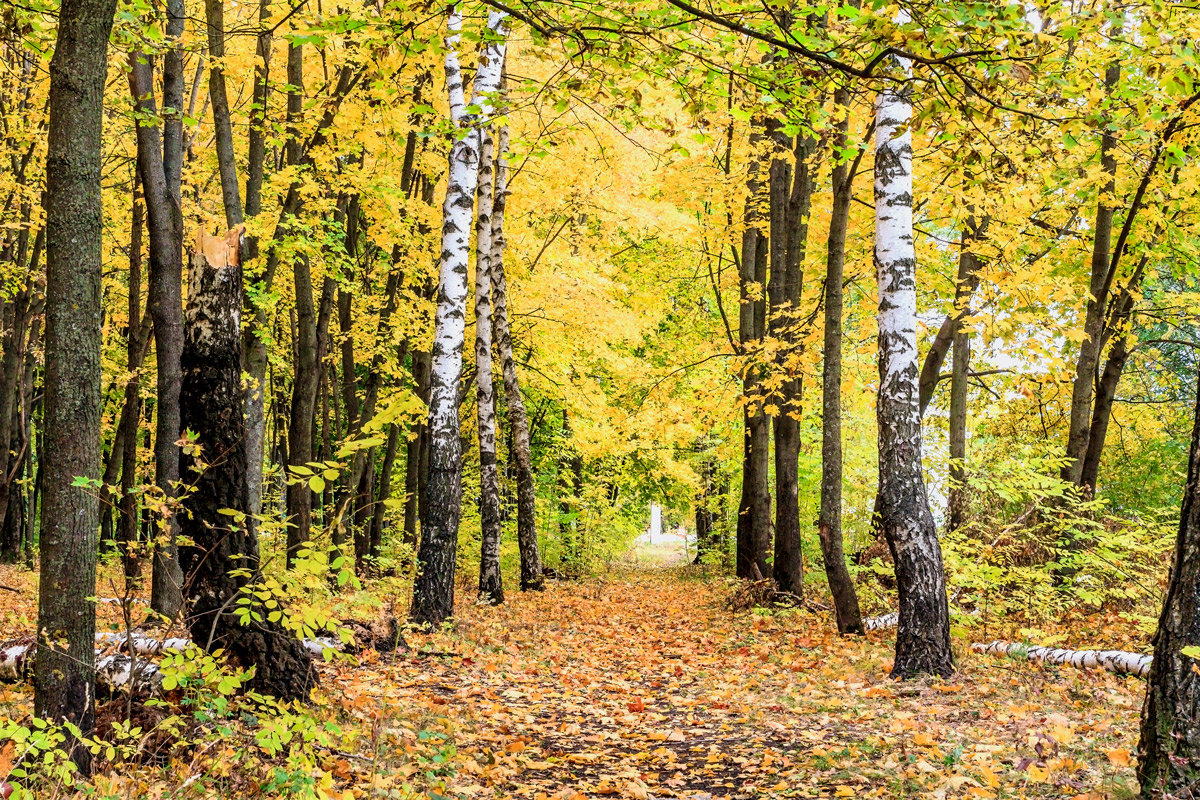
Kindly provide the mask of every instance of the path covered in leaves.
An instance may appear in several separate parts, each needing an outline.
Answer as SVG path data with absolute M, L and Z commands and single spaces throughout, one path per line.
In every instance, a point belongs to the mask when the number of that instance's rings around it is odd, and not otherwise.
M 821 797 L 1122 797 L 1135 786 L 1132 765 L 1142 681 L 1067 668 L 1056 669 L 968 654 L 965 640 L 956 643 L 961 673 L 950 680 L 899 685 L 887 679 L 892 641 L 885 633 L 850 641 L 838 639 L 828 618 L 797 611 L 733 615 L 721 605 L 726 587 L 660 571 L 590 582 L 553 584 L 544 595 L 514 595 L 504 607 L 463 609 L 456 630 L 417 641 L 418 654 L 399 663 L 340 671 L 328 691 L 351 707 L 383 710 L 384 735 L 424 755 L 395 761 L 393 780 L 437 778 L 445 795 L 467 797 Z M 429 742 L 441 743 L 441 759 L 429 756 Z
M 430 635 L 409 635 L 410 652 L 321 664 L 321 685 L 297 730 L 321 727 L 328 742 L 313 747 L 314 760 L 260 747 L 265 724 L 237 712 L 229 724 L 206 722 L 164 762 L 104 762 L 96 782 L 118 797 L 307 796 L 281 788 L 280 774 L 303 777 L 334 798 L 512 798 L 587 800 L 598 798 L 917 797 L 1129 797 L 1135 787 L 1132 759 L 1144 682 L 1136 678 L 969 654 L 968 643 L 988 631 L 955 631 L 959 674 L 950 679 L 900 684 L 887 679 L 893 642 L 889 631 L 844 641 L 835 635 L 829 615 L 793 610 L 734 614 L 725 606 L 729 585 L 682 570 L 629 571 L 583 582 L 552 582 L 544 594 L 511 592 L 503 607 L 472 606 L 462 585 L 456 626 Z M 1116 616 L 1072 622 L 1057 634 L 1062 645 L 1136 648 L 1131 624 Z M 0 575 L 21 591 L 4 594 L 11 608 L 0 623 L 5 636 L 33 629 L 34 589 L 26 572 Z M 31 690 L 27 684 L 0 685 L 0 718 L 29 719 Z M 380 600 L 362 593 L 341 597 L 346 607 L 367 607 Z M 103 606 L 101 626 L 118 626 L 119 610 Z M 1015 630 L 990 630 L 990 634 L 1019 639 Z M 0 767 L 13 755 L 0 749 Z

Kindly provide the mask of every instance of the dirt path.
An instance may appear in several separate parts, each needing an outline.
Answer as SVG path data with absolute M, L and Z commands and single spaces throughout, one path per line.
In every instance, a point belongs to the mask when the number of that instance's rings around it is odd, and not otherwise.
M 349 712 L 379 715 L 379 769 L 396 781 L 427 781 L 437 794 L 465 797 L 750 797 L 897 797 L 1116 796 L 1134 786 L 1130 762 L 1142 683 L 1069 669 L 1053 670 L 967 654 L 957 641 L 962 672 L 950 681 L 898 685 L 888 680 L 891 638 L 844 641 L 831 634 L 829 620 L 801 612 L 734 616 L 720 607 L 723 588 L 657 569 L 607 581 L 555 584 L 544 595 L 513 596 L 503 608 L 463 608 L 456 630 L 418 642 L 428 653 L 392 664 L 338 671 L 325 685 Z

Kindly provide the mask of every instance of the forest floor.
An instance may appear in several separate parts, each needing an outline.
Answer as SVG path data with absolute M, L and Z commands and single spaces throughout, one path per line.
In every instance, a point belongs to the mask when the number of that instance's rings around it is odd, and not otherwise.
M 492 609 L 461 602 L 456 626 L 430 636 L 409 636 L 410 653 L 324 665 L 314 714 L 338 726 L 340 740 L 314 764 L 335 797 L 527 798 L 577 800 L 609 796 L 631 798 L 868 797 L 1129 797 L 1135 787 L 1133 765 L 1143 680 L 1104 673 L 1020 663 L 966 652 L 971 632 L 955 642 L 959 673 L 950 679 L 897 683 L 888 679 L 893 638 L 886 632 L 844 641 L 835 635 L 828 616 L 795 610 L 734 614 L 724 605 L 730 587 L 685 569 L 635 569 L 581 582 L 553 582 L 544 593 L 509 592 L 509 603 Z M 0 717 L 29 715 L 28 685 L 0 687 Z M 31 629 L 32 607 L 17 607 L 0 622 L 3 636 Z M 266 771 L 243 759 L 233 769 L 261 791 Z M 1111 629 L 1112 618 L 1071 623 L 1078 638 Z M 171 769 L 175 786 L 210 761 L 193 758 Z M 0 583 L 27 588 L 31 579 L 4 571 Z M 1068 644 L 1116 646 L 1120 642 L 1071 639 Z M 36 601 L 24 590 L 3 600 Z M 141 787 L 157 779 L 142 772 Z

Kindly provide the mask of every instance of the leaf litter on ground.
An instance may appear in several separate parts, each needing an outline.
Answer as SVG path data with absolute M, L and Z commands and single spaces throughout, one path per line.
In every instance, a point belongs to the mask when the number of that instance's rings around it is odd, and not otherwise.
M 327 773 L 330 796 L 346 798 L 425 796 L 581 800 L 588 798 L 916 797 L 945 798 L 1055 797 L 1098 798 L 1129 796 L 1134 789 L 1133 760 L 1144 681 L 1097 671 L 1052 667 L 971 654 L 965 637 L 955 642 L 959 673 L 950 678 L 900 683 L 888 679 L 893 632 L 839 638 L 828 616 L 800 608 L 732 614 L 725 583 L 700 579 L 688 571 L 646 570 L 550 586 L 543 593 L 509 593 L 509 603 L 495 607 L 461 604 L 455 626 L 430 634 L 412 634 L 408 653 L 323 664 L 315 711 L 343 731 L 341 742 L 316 768 Z M 29 714 L 27 687 L 0 687 L 0 715 Z M 141 773 L 142 786 L 163 779 Z

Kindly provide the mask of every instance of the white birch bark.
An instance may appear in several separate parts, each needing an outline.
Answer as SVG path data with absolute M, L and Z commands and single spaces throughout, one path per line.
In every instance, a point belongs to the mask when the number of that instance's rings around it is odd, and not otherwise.
M 95 636 L 97 680 L 103 685 L 122 686 L 129 682 L 131 671 L 135 671 L 138 678 L 137 683 L 156 686 L 163 680 L 160 670 L 147 657 L 161 655 L 168 650 L 184 650 L 193 644 L 190 639 L 181 637 L 159 639 L 134 630 L 131 634 L 113 632 L 97 632 Z M 32 673 L 36 652 L 36 642 L 30 638 L 0 643 L 0 682 L 20 681 Z M 316 637 L 303 640 L 304 647 L 317 659 L 321 659 L 326 650 L 341 650 L 344 645 L 340 640 L 330 637 Z M 136 668 L 128 653 L 131 642 L 134 653 L 138 656 Z M 114 649 L 124 652 L 109 652 Z
M 458 399 L 464 341 L 469 247 L 480 158 L 479 115 L 468 113 L 458 55 L 462 23 L 460 6 L 450 7 L 445 68 L 451 118 L 459 134 L 450 151 L 447 189 L 443 209 L 443 229 L 432 358 L 429 418 L 430 453 L 425 508 L 411 616 L 418 623 L 439 624 L 453 614 L 456 547 L 461 510 L 461 450 Z M 472 106 L 482 109 L 499 88 L 504 48 L 499 42 L 489 42 L 482 53 L 475 78 Z M 503 37 L 506 14 L 493 11 L 488 16 L 488 29 L 497 37 Z
M 493 141 L 491 126 L 481 130 L 479 177 L 476 223 L 476 274 L 475 289 L 476 335 L 475 341 L 480 480 L 481 552 L 479 582 L 479 603 L 498 604 L 504 600 L 500 560 L 501 526 L 498 471 L 496 449 L 496 425 L 492 368 L 493 317 L 490 262 L 493 254 Z
M 978 653 L 999 656 L 1021 657 L 1045 663 L 1069 665 L 1082 668 L 1102 668 L 1116 673 L 1148 677 L 1154 656 L 1115 650 L 1074 650 L 1027 645 L 1013 642 L 994 641 L 990 643 L 972 643 L 971 650 Z
M 913 195 L 911 132 L 910 63 L 895 57 L 893 73 L 898 82 L 888 84 L 878 95 L 876 106 L 875 192 L 876 224 L 875 258 L 879 293 L 878 320 L 879 383 L 877 405 L 879 453 L 880 523 L 894 558 L 899 598 L 899 618 L 893 676 L 909 677 L 925 673 L 948 674 L 954 671 L 949 636 L 949 615 L 941 553 L 921 471 L 921 419 L 918 390 L 919 370 L 916 336 L 916 263 L 912 217 Z

